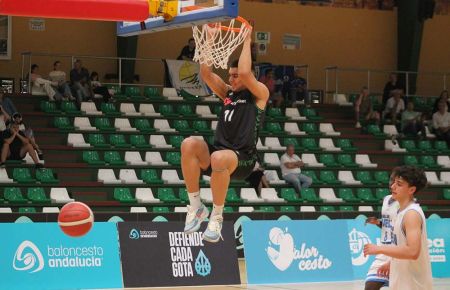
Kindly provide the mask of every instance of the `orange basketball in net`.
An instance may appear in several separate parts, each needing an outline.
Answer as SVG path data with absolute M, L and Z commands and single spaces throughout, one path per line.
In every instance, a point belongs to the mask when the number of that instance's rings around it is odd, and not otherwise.
M 94 220 L 93 212 L 87 205 L 81 202 L 70 202 L 63 206 L 59 214 L 58 219 L 58 223 L 63 232 L 68 235 L 72 237 L 79 237 L 84 235 L 88 233 L 92 227 Z

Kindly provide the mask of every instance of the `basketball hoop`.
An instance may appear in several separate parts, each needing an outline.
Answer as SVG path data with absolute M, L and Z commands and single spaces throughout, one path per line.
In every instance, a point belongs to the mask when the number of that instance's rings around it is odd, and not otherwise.
M 195 55 L 193 59 L 198 62 L 210 66 L 214 65 L 215 68 L 219 68 L 226 69 L 229 57 L 239 45 L 241 45 L 253 28 L 251 26 L 243 17 L 238 17 L 231 20 L 229 26 L 224 26 L 219 23 L 214 23 L 204 24 L 200 26 L 193 26 L 193 35 L 196 45 Z

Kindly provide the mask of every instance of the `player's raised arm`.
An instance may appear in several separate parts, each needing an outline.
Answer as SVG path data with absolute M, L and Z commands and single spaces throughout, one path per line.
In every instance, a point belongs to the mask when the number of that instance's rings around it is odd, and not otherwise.
M 239 59 L 238 70 L 239 77 L 244 85 L 245 85 L 255 97 L 257 106 L 261 109 L 265 108 L 267 101 L 269 97 L 269 91 L 267 87 L 262 83 L 258 81 L 252 71 L 251 46 L 251 30 L 247 36 L 244 42 L 241 54 Z
M 223 99 L 227 96 L 228 87 L 224 81 L 216 74 L 212 71 L 212 67 L 205 64 L 200 64 L 200 75 L 203 80 L 208 86 L 219 98 Z

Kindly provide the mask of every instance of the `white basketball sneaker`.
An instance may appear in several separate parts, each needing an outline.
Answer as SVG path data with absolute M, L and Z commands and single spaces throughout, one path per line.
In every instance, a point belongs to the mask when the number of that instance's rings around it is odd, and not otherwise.
M 184 232 L 186 234 L 190 234 L 199 230 L 200 227 L 202 222 L 208 217 L 209 213 L 208 209 L 206 208 L 204 204 L 203 204 L 197 209 L 196 209 L 189 205 L 187 207 L 188 210 L 185 223 Z
M 223 223 L 223 217 L 219 215 L 214 215 L 216 216 L 211 216 L 208 224 L 207 228 L 203 234 L 203 240 L 214 243 L 218 242 L 220 238 L 221 239 L 223 240 L 223 238 L 221 234 L 221 231 Z

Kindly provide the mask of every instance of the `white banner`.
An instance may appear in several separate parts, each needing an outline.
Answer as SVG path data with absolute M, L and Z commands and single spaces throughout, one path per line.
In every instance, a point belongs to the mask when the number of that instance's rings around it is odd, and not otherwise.
M 200 67 L 198 63 L 189 61 L 179 60 L 166 60 L 171 80 L 173 87 L 179 91 L 183 90 L 187 92 L 192 95 L 199 96 L 204 96 L 208 95 L 208 91 L 205 83 L 201 80 L 199 75 Z

